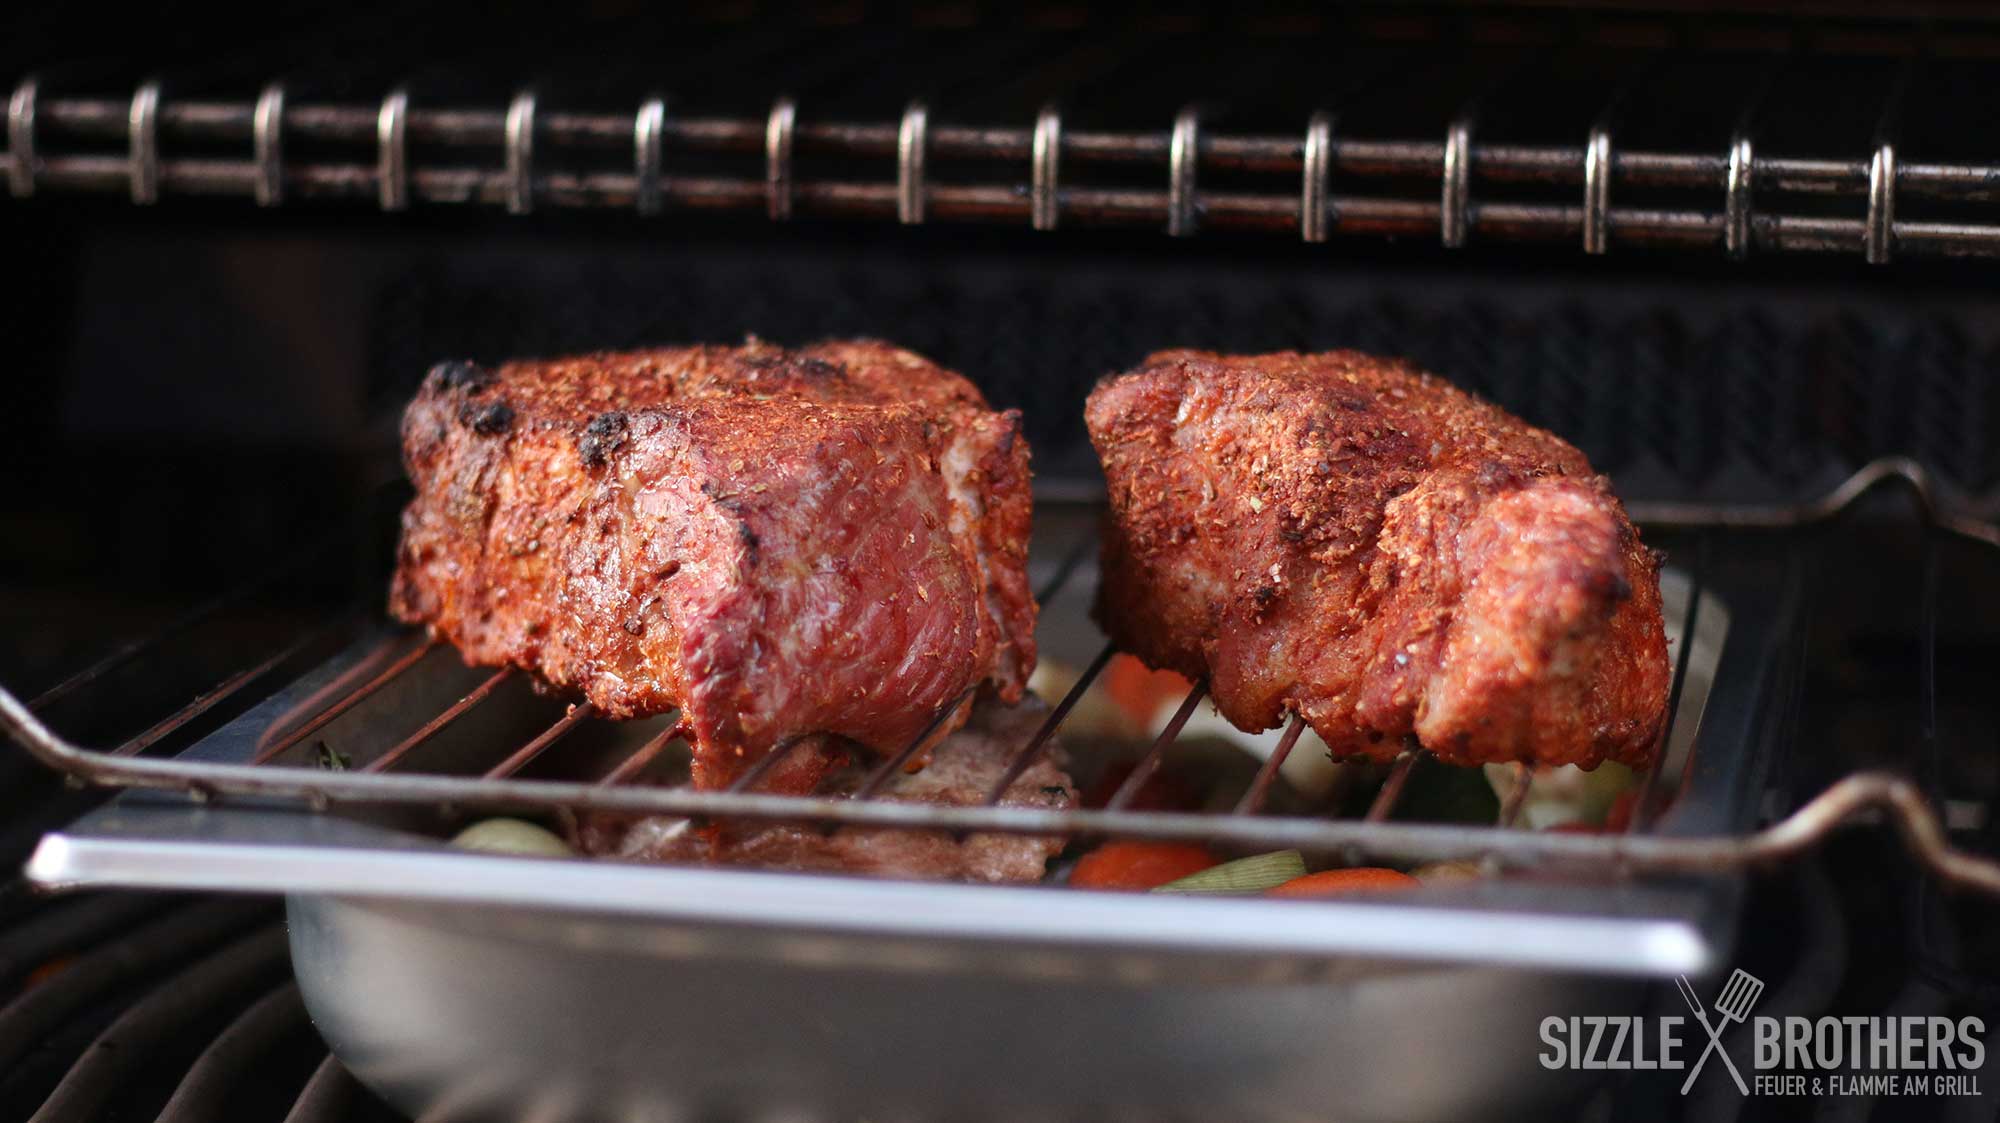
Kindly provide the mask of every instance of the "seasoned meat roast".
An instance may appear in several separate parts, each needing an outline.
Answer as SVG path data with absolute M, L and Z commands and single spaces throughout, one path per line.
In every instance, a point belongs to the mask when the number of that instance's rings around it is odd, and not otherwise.
M 1152 666 L 1207 680 L 1221 713 L 1246 731 L 1273 727 L 1289 712 L 1303 715 L 1336 756 L 1392 757 L 1410 734 L 1440 758 L 1457 763 L 1517 760 L 1546 764 L 1650 761 L 1663 725 L 1670 677 L 1655 555 L 1644 546 L 1606 482 L 1570 444 L 1403 362 L 1348 352 L 1235 356 L 1172 350 L 1098 384 L 1085 416 L 1109 484 L 1110 506 L 1097 615 L 1114 641 Z
M 948 832 L 848 827 L 827 834 L 814 826 L 783 823 L 738 823 L 704 830 L 681 818 L 594 812 L 583 814 L 570 834 L 578 849 L 587 854 L 631 860 L 709 862 L 788 870 L 840 872 L 947 880 L 1014 882 L 1040 880 L 1048 860 L 1063 848 L 1063 838 L 977 833 L 959 839 Z M 966 726 L 940 743 L 923 772 L 896 778 L 880 798 L 886 801 L 976 807 L 1046 716 L 1046 707 L 1031 696 L 1018 707 L 979 702 Z M 1005 792 L 999 805 L 1060 811 L 1076 805 L 1075 785 L 1063 770 L 1061 744 L 1052 742 Z M 869 770 L 856 762 L 834 771 L 820 787 L 821 794 L 836 796 L 857 792 Z
M 841 759 L 840 738 L 886 754 L 903 748 L 941 710 L 978 683 L 1016 702 L 1035 663 L 1035 608 L 1026 579 L 1030 506 L 1028 454 L 1016 412 L 994 412 L 968 381 L 918 355 L 878 342 L 829 342 L 794 351 L 752 340 L 741 347 L 671 348 L 482 367 L 452 362 L 433 369 L 403 418 L 403 453 L 417 495 L 405 512 L 390 611 L 454 643 L 470 664 L 519 666 L 621 718 L 678 710 L 695 752 L 695 786 L 721 788 L 781 741 L 807 736 L 763 782 L 769 791 L 805 791 Z

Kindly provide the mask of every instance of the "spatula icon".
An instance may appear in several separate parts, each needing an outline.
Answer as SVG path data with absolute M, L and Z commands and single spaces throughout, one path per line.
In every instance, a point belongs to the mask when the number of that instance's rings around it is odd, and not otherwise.
M 1682 1095 L 1687 1093 L 1704 1066 L 1710 1052 L 1718 1053 L 1742 1094 L 1749 1095 L 1748 1086 L 1721 1044 L 1721 1030 L 1731 1023 L 1741 1023 L 1759 998 L 1764 988 L 1762 981 L 1738 968 L 1732 974 L 1716 1001 L 1717 1012 L 1721 1017 L 1721 1026 L 1712 1026 L 1703 1006 L 1686 976 L 1679 976 L 1676 981 L 1682 997 L 1707 1033 L 1708 1044 L 1690 1071 L 1681 1089 Z

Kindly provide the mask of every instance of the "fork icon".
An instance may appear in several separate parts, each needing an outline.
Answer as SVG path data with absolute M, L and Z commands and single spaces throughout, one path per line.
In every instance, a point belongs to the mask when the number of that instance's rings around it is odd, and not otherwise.
M 1721 1033 L 1729 1024 L 1742 1022 L 1761 995 L 1764 985 L 1762 981 L 1738 968 L 1733 973 L 1716 1001 L 1717 1013 L 1721 1015 L 1721 1026 L 1712 1026 L 1703 1006 L 1686 976 L 1680 976 L 1675 980 L 1680 993 L 1708 1036 L 1708 1044 L 1684 1081 L 1681 1091 L 1685 1096 L 1699 1075 L 1711 1051 L 1718 1054 L 1742 1095 L 1749 1096 L 1748 1086 L 1721 1043 Z

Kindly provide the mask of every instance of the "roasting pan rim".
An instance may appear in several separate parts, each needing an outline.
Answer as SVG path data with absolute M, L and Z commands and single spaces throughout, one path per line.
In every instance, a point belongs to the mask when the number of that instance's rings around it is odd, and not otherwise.
M 1194 952 L 1248 962 L 1273 955 L 1491 965 L 1651 976 L 1700 971 L 1726 952 L 1733 935 L 1728 901 L 1739 878 L 1729 874 L 1603 882 L 1511 878 L 1465 887 L 1432 886 L 1405 904 L 1356 901 L 1284 902 L 1074 892 L 1064 887 L 935 883 L 836 875 L 607 862 L 570 862 L 555 877 L 545 860 L 453 852 L 435 838 L 254 797 L 208 806 L 177 795 L 134 789 L 44 840 L 25 869 L 30 882 L 47 889 L 101 886 L 276 893 L 308 897 L 393 899 L 416 909 L 540 908 L 553 926 L 563 917 L 592 912 L 659 924 L 837 933 L 846 939 L 899 938 L 1001 948 L 1038 944 L 1079 951 Z M 361 641 L 182 753 L 189 760 L 233 761 L 251 752 L 258 732 L 365 646 Z M 1699 660 L 1710 678 L 1740 637 L 1713 633 Z M 1696 737 L 1709 691 L 1699 682 L 1675 741 Z M 1715 592 L 1704 590 L 1703 631 L 1735 632 Z M 1668 586 L 1687 581 L 1670 572 Z
M 549 860 L 440 851 L 218 841 L 167 841 L 155 834 L 127 837 L 52 832 L 40 842 L 24 871 L 31 883 L 49 891 L 82 886 L 265 893 L 416 904 L 446 910 L 500 907 L 695 925 L 1007 945 L 1022 943 L 1114 951 L 1185 951 L 1250 959 L 1278 955 L 1455 963 L 1647 976 L 1701 973 L 1716 962 L 1717 944 L 1697 908 L 1677 917 L 1658 907 L 1675 894 L 1627 887 L 1569 887 L 1578 893 L 1623 896 L 1632 916 L 1490 905 L 1467 909 L 1462 902 L 1287 901 L 1078 892 L 1061 887 L 938 883 L 815 874 L 603 862 L 565 863 L 562 878 L 549 878 Z

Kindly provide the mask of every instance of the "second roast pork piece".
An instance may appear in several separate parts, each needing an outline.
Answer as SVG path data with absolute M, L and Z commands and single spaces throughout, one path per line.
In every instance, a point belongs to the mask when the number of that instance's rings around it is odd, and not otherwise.
M 1206 679 L 1222 714 L 1246 731 L 1273 727 L 1289 712 L 1303 715 L 1336 756 L 1391 757 L 1410 735 L 1447 762 L 1648 763 L 1662 730 L 1670 681 L 1655 555 L 1645 548 L 1607 484 L 1572 445 L 1403 362 L 1349 352 L 1231 356 L 1178 350 L 1151 356 L 1139 369 L 1103 380 L 1088 399 L 1087 424 L 1108 479 L 1111 506 L 1098 611 L 1101 623 L 1120 646 L 1154 667 Z
M 770 791 L 806 791 L 844 755 L 839 738 L 885 754 L 902 749 L 939 712 L 979 683 L 1009 702 L 1018 700 L 1034 664 L 1034 607 L 1025 572 L 1031 506 L 1027 452 L 1016 413 L 993 411 L 968 381 L 915 354 L 877 342 L 826 343 L 795 351 L 753 341 L 743 346 L 673 348 L 484 367 L 450 362 L 433 370 L 403 418 L 403 456 L 417 495 L 406 510 L 390 611 L 454 643 L 471 664 L 514 664 L 584 696 L 610 717 L 678 711 L 695 753 L 695 786 L 721 788 L 781 742 L 804 737 L 765 782 Z

